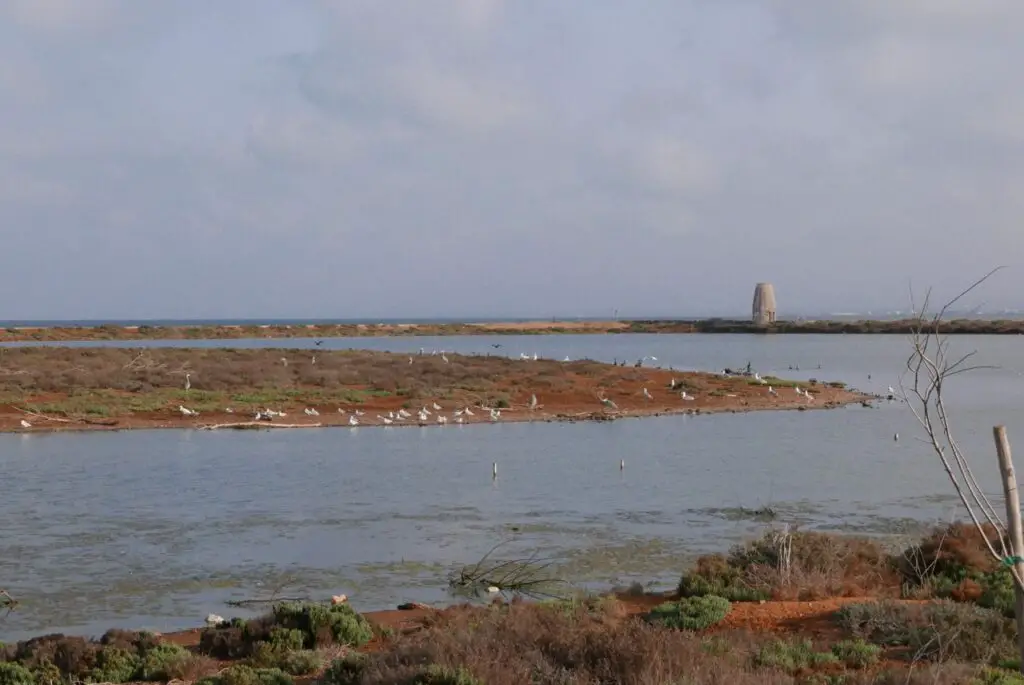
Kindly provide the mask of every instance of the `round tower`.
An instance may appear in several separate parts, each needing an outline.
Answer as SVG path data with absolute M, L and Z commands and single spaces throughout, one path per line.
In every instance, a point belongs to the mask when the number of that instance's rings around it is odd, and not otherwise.
M 755 324 L 764 325 L 776 322 L 776 301 L 773 284 L 761 282 L 756 285 L 754 293 L 752 309 L 752 320 Z

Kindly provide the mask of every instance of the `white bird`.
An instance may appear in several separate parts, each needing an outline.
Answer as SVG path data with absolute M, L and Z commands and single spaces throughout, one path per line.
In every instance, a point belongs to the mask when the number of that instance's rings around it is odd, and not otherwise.
M 418 413 L 417 419 L 421 422 L 426 422 L 428 419 L 429 414 L 424 410 L 422 410 Z
M 464 411 L 465 410 L 460 409 L 453 411 L 453 416 L 457 417 L 461 417 L 463 415 Z
M 22 419 L 20 422 L 21 427 L 26 428 L 31 428 L 32 426 L 33 425 L 26 420 Z
M 460 424 L 464 423 L 464 420 L 462 416 L 460 416 L 455 419 L 456 424 L 457 423 Z
M 288 362 L 287 358 L 283 357 L 281 357 L 280 360 L 282 362 L 283 366 L 287 367 L 288 366 Z
M 891 385 L 889 386 L 888 387 L 888 394 L 890 395 L 894 395 L 897 393 Z
M 449 363 L 449 361 L 447 357 L 443 352 L 441 355 L 441 357 L 444 363 Z
M 449 419 L 445 416 L 441 415 L 437 415 L 436 420 L 438 424 L 447 424 L 448 420 Z
M 179 410 L 182 415 L 187 416 L 193 416 L 198 413 L 185 407 L 179 404 Z
M 357 409 L 357 410 L 353 411 L 356 416 L 361 416 L 365 415 L 365 412 Z
M 696 400 L 694 396 L 690 395 L 684 390 L 683 390 L 680 395 L 681 399 L 685 401 L 692 401 Z
M 399 409 L 398 416 L 404 419 L 405 418 L 409 418 L 412 414 L 404 409 Z
M 185 381 L 184 388 L 187 393 L 190 389 L 191 387 L 190 378 L 190 374 L 186 373 L 185 377 Z
M 316 363 L 316 355 L 314 354 L 311 359 L 311 364 L 315 365 Z
M 778 393 L 776 392 L 772 386 L 769 386 L 768 389 L 769 394 L 774 395 L 772 396 L 777 396 Z
M 759 373 L 755 372 L 754 375 L 754 379 L 758 381 L 761 381 L 762 379 Z
M 492 421 L 496 421 L 501 418 L 500 417 L 500 410 L 496 410 L 492 408 L 490 411 L 490 418 Z
M 226 619 L 218 615 L 210 613 L 206 618 L 205 622 L 208 626 L 212 627 L 216 627 L 225 623 L 227 623 Z
M 500 592 L 499 588 L 495 586 L 490 586 L 487 588 L 487 592 L 492 594 Z
M 794 389 L 797 395 L 803 395 L 803 390 L 798 386 L 797 385 Z
M 538 356 L 537 353 L 534 353 L 532 356 L 532 360 L 534 361 L 538 360 Z
M 565 362 L 569 362 L 571 361 L 568 355 L 566 355 L 564 359 L 561 361 Z
M 535 394 L 531 394 L 531 398 L 529 406 L 530 410 L 535 410 L 537 407 L 538 402 Z
M 435 402 L 431 404 L 433 405 L 432 406 L 435 411 L 441 411 L 442 409 L 442 407 Z
M 474 412 L 468 407 L 466 407 L 464 411 L 467 416 L 474 416 Z
M 813 402 L 814 400 L 814 396 L 808 391 L 804 392 L 804 396 L 808 402 Z
M 421 408 L 421 409 L 419 413 L 424 414 L 428 416 L 432 414 L 433 413 L 429 411 L 425 405 Z
M 228 407 L 224 409 L 226 413 L 234 413 L 234 411 L 232 407 Z
M 311 416 L 318 416 L 319 412 L 314 408 L 308 408 L 304 409 L 304 414 Z
M 358 426 L 359 422 L 356 416 L 350 416 L 348 421 L 349 425 L 354 426 Z
M 673 390 L 676 388 L 677 382 L 674 378 L 670 380 L 670 389 Z
M 653 398 L 651 394 L 646 387 L 642 387 L 642 393 L 645 398 L 645 399 L 649 401 L 653 399 Z
M 612 400 L 603 397 L 598 398 L 604 406 L 609 408 L 616 409 L 618 408 L 616 404 Z
M 409 358 L 408 364 L 411 365 L 413 364 L 413 358 L 411 355 Z
M 393 423 L 393 419 L 392 419 L 378 415 L 378 418 L 386 425 L 390 425 Z
M 346 412 L 343 408 L 339 407 L 337 410 L 339 414 L 344 415 L 346 414 Z

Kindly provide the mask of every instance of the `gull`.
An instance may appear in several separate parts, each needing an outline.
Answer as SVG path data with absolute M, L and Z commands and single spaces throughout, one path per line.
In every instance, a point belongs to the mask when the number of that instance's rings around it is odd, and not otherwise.
M 31 428 L 32 426 L 33 425 L 26 420 L 22 419 L 20 422 L 21 427 L 24 428 Z
M 357 416 L 362 416 L 366 413 L 363 411 L 358 409 L 354 411 L 354 414 Z
M 395 417 L 395 415 L 393 411 L 389 411 L 388 416 L 388 418 L 394 419 Z
M 888 394 L 893 396 L 896 395 L 896 392 L 892 386 L 890 386 L 892 385 L 888 386 Z
M 768 389 L 769 394 L 774 395 L 772 396 L 777 396 L 778 393 L 776 392 L 772 386 L 769 386 Z
M 803 396 L 803 390 L 798 386 L 797 385 L 794 389 L 797 395 Z
M 228 407 L 224 409 L 226 413 L 234 413 L 234 411 L 232 407 Z
M 646 387 L 642 387 L 642 393 L 645 398 L 645 399 L 649 401 L 653 399 L 653 398 L 651 394 Z
M 442 407 L 440 406 L 435 402 L 432 404 L 432 408 L 436 411 L 438 411 L 442 410 Z
M 618 409 L 617 405 L 612 400 L 602 397 L 598 398 L 605 407 L 614 409 Z
M 227 622 L 224 618 L 218 615 L 210 613 L 206 618 L 205 622 L 208 626 L 213 627 L 218 626 Z
M 398 416 L 404 419 L 405 418 L 409 418 L 412 414 L 404 409 L 399 409 Z
M 809 403 L 814 401 L 814 397 L 809 391 L 804 393 L 804 395 Z
M 421 408 L 420 413 L 429 416 L 432 412 L 429 411 L 425 405 Z
M 464 410 L 464 413 L 468 416 L 473 416 L 474 414 L 470 408 L 468 407 L 467 406 Z
M 500 418 L 501 414 L 500 410 L 496 410 L 492 408 L 490 411 L 490 418 L 492 421 L 496 421 Z
M 393 419 L 392 419 L 378 415 L 378 419 L 379 419 L 386 425 L 390 425 L 393 423 Z
M 571 361 L 568 355 L 566 355 L 562 361 L 565 362 L 569 362 Z
M 287 358 L 283 357 L 281 357 L 280 360 L 282 362 L 283 366 L 287 367 L 288 366 L 288 362 Z
M 408 360 L 408 364 L 411 365 L 413 364 L 413 357 L 411 356 L 409 356 Z
M 461 417 L 463 415 L 464 411 L 465 410 L 460 409 L 453 411 L 453 416 L 457 417 Z
M 532 356 L 532 360 L 534 361 L 538 360 L 538 356 L 537 353 L 534 353 Z
M 685 401 L 693 401 L 695 400 L 695 396 L 689 395 L 684 389 L 680 394 L 681 399 Z
M 314 365 L 316 364 L 316 354 L 312 355 L 311 363 Z
M 272 421 L 272 416 L 261 411 L 257 411 L 254 416 L 254 421 Z
M 339 407 L 337 410 L 339 414 L 344 415 L 346 414 L 346 412 L 343 408 Z
M 521 352 L 519 356 L 521 360 L 528 360 L 531 358 L 525 353 Z
M 462 424 L 464 421 L 463 417 L 460 416 L 455 419 L 455 423 Z
M 447 417 L 442 415 L 436 415 L 436 420 L 438 424 L 446 424 L 448 421 Z
M 190 378 L 190 374 L 186 372 L 185 379 L 184 389 L 186 393 L 187 392 L 189 391 L 191 387 Z
M 669 386 L 672 391 L 676 388 L 677 382 L 674 378 L 670 380 L 670 384 Z
M 198 413 L 181 405 L 179 405 L 179 411 L 182 415 L 187 416 L 193 416 Z
M 535 410 L 537 407 L 538 401 L 537 403 L 537 398 L 535 394 L 531 394 L 531 398 L 529 406 L 530 410 Z
M 421 347 L 419 349 L 419 354 L 422 355 L 423 355 L 425 350 L 423 349 L 425 348 Z
M 350 416 L 348 421 L 349 425 L 353 426 L 357 426 L 360 424 L 359 423 L 358 419 L 354 416 Z
M 304 409 L 304 414 L 311 416 L 318 416 L 319 412 L 314 408 L 308 408 Z

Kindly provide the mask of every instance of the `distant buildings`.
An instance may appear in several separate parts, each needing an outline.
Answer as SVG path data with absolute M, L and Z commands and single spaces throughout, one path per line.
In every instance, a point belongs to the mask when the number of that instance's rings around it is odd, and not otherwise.
M 755 288 L 752 307 L 752 321 L 756 324 L 765 325 L 776 322 L 776 301 L 774 289 L 771 283 L 758 283 Z

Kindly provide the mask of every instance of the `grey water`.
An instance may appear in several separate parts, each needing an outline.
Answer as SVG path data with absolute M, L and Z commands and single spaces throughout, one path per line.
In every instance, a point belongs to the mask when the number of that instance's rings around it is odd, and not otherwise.
M 395 429 L 367 427 L 254 432 L 157 431 L 0 435 L 0 585 L 21 601 L 17 610 L 0 619 L 0 640 L 9 641 L 47 632 L 97 634 L 112 626 L 171 630 L 196 626 L 208 612 L 245 615 L 224 601 L 275 596 L 325 596 L 344 592 L 359 610 L 388 608 L 405 601 L 445 602 L 448 572 L 475 561 L 501 542 L 501 556 L 539 555 L 554 560 L 558 575 L 583 587 L 601 588 L 638 581 L 669 588 L 696 554 L 725 549 L 766 526 L 743 511 L 771 506 L 779 523 L 868 534 L 907 535 L 959 515 L 953 491 L 905 404 L 883 401 L 874 408 L 660 417 L 603 423 L 482 425 Z M 659 365 L 683 370 L 745 366 L 784 377 L 840 380 L 878 394 L 897 384 L 909 347 L 903 336 L 584 335 L 427 338 L 326 339 L 321 347 L 502 354 L 632 361 L 653 354 Z M 983 483 L 997 485 L 990 427 L 1007 424 L 1012 441 L 1024 422 L 1024 340 L 1017 336 L 951 338 L 952 352 L 977 350 L 976 362 L 988 367 L 961 376 L 947 389 L 956 430 Z M 315 346 L 312 340 L 186 342 L 191 346 Z

